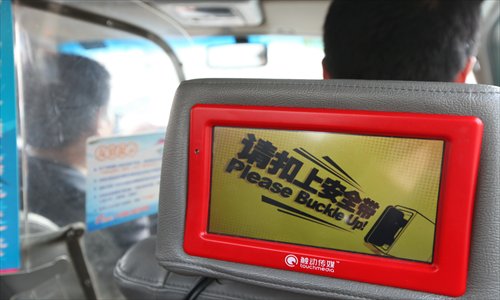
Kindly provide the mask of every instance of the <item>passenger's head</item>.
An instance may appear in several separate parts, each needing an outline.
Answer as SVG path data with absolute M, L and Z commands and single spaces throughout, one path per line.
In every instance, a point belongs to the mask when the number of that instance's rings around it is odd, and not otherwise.
M 110 92 L 109 80 L 110 76 L 104 67 L 92 60 L 84 57 L 64 54 L 58 54 L 47 59 L 44 67 L 37 70 L 34 68 L 26 73 L 25 101 L 26 139 L 30 146 L 40 149 L 53 149 L 66 147 L 96 134 L 99 128 L 100 123 L 105 116 Z
M 473 66 L 479 24 L 481 0 L 334 0 L 329 10 L 324 26 L 324 41 L 325 49 L 324 70 L 325 78 L 430 81 L 454 81 L 463 82 Z

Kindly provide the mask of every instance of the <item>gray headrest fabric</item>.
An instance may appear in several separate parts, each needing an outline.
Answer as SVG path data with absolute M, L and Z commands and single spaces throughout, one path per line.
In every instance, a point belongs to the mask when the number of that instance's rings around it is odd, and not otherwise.
M 444 83 L 342 80 L 272 80 L 204 79 L 183 82 L 178 89 L 170 116 L 163 159 L 160 192 L 159 225 L 156 255 L 161 265 L 169 270 L 186 274 L 211 276 L 295 292 L 340 299 L 448 299 L 448 297 L 432 294 L 364 283 L 215 260 L 187 255 L 183 249 L 183 243 L 187 190 L 188 147 L 190 110 L 196 104 L 225 104 L 292 107 L 325 108 L 401 112 L 411 112 L 476 116 L 485 123 L 474 215 L 469 273 L 467 291 L 462 299 L 500 299 L 500 218 L 500 120 L 500 87 Z
M 126 252 L 126 253 L 118 262 L 114 271 L 114 276 L 116 281 L 122 292 L 127 299 L 159 299 L 180 300 L 185 299 L 189 292 L 196 284 L 200 280 L 200 276 L 189 276 L 177 274 L 166 270 L 159 265 L 153 255 L 156 243 L 156 237 L 151 237 L 136 244 Z M 304 299 L 304 295 L 237 282 L 229 280 L 220 279 L 210 285 L 198 296 L 197 300 L 300 300 Z M 307 296 L 307 300 L 325 300 L 326 298 L 313 297 Z

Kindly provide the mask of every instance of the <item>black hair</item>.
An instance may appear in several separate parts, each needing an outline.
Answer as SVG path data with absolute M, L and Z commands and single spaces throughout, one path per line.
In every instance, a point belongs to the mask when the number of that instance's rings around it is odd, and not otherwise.
M 324 26 L 325 67 L 332 78 L 423 81 L 452 81 L 465 66 L 469 57 L 475 54 L 475 45 L 477 40 L 480 15 L 481 0 L 334 0 L 330 7 Z
M 106 69 L 98 63 L 88 58 L 80 56 L 64 54 L 58 54 L 45 59 L 43 68 L 32 68 L 24 74 L 24 107 L 26 124 L 25 129 L 26 142 L 30 145 L 37 148 L 51 149 L 63 147 L 69 145 L 85 135 L 91 136 L 96 133 L 100 109 L 107 106 L 110 92 L 109 80 L 110 76 Z

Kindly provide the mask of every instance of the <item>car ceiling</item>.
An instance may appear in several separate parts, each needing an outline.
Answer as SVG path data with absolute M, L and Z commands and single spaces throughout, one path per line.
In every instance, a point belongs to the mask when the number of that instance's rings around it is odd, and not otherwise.
M 261 25 L 252 27 L 210 28 L 183 28 L 164 12 L 157 8 L 158 3 L 135 0 L 104 0 L 96 1 L 74 0 L 59 0 L 55 2 L 125 21 L 148 30 L 163 37 L 182 34 L 186 34 L 191 36 L 228 34 L 235 35 L 258 34 L 284 34 L 321 35 L 323 22 L 330 0 L 294 0 L 290 1 L 276 0 L 261 0 L 261 5 L 264 17 L 264 21 Z M 58 42 L 69 41 L 83 41 L 98 40 L 106 38 L 114 38 L 129 37 L 128 34 L 96 25 L 90 26 L 86 24 L 85 30 L 82 30 L 82 22 L 64 17 L 53 18 L 53 14 L 24 6 L 23 3 L 34 0 L 19 1 L 15 8 L 15 16 L 21 20 L 22 27 L 29 32 L 39 32 L 43 27 L 43 34 L 52 38 Z

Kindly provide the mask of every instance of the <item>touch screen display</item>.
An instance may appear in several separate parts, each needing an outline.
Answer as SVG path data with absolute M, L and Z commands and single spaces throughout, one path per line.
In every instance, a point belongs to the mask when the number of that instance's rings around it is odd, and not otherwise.
M 444 146 L 444 141 L 440 140 L 360 135 L 322 132 L 221 127 L 214 127 L 213 138 L 211 192 L 208 233 L 219 234 L 389 257 L 432 263 L 433 250 Z

